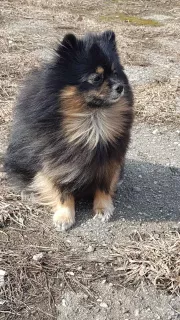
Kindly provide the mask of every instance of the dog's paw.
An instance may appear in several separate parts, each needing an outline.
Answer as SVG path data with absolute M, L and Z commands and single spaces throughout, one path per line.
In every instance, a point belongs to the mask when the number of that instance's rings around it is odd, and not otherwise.
M 53 222 L 58 232 L 59 231 L 65 231 L 72 227 L 72 226 L 75 222 L 75 212 L 72 208 L 64 207 L 60 208 L 54 213 L 53 218 Z
M 104 222 L 109 221 L 112 216 L 114 211 L 114 207 L 113 204 L 109 205 L 108 207 L 104 208 L 94 208 L 94 219 L 97 218 L 102 218 L 100 219 Z
M 99 217 L 101 218 L 103 222 L 106 221 L 107 221 L 112 217 L 114 210 L 114 208 L 111 196 L 106 194 L 100 193 L 98 193 L 96 197 L 95 197 L 93 210 L 94 212 L 94 218 Z

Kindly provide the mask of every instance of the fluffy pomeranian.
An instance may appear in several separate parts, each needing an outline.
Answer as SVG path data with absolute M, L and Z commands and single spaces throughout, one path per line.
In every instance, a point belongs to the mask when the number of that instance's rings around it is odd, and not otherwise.
M 114 31 L 107 31 L 100 34 L 88 34 L 81 38 L 77 38 L 72 34 L 67 34 L 57 48 L 53 61 L 44 65 L 38 70 L 33 71 L 26 81 L 18 100 L 15 110 L 13 126 L 10 141 L 5 160 L 5 168 L 9 175 L 24 184 L 33 187 L 45 204 L 50 205 L 54 213 L 53 220 L 56 227 L 61 230 L 65 230 L 71 227 L 75 221 L 75 198 L 87 195 L 93 197 L 93 213 L 102 217 L 103 221 L 107 221 L 112 216 L 114 208 L 112 198 L 118 181 L 123 170 L 125 157 L 130 138 L 130 132 L 133 120 L 133 96 L 132 91 L 119 59 L 116 44 Z

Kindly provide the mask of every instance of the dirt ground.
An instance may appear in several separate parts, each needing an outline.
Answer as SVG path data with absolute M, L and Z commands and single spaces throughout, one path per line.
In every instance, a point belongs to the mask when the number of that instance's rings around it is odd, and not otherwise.
M 180 5 L 178 0 L 147 0 L 143 1 L 99 0 L 90 2 L 81 0 L 1 0 L 0 5 L 0 167 L 0 269 L 6 272 L 5 277 L 0 274 L 0 319 L 40 319 L 125 320 L 180 320 L 180 146 Z M 116 33 L 118 47 L 122 63 L 129 77 L 134 90 L 136 119 L 132 134 L 132 140 L 127 157 L 124 183 L 119 186 L 115 199 L 115 215 L 109 223 L 104 224 L 92 218 L 91 206 L 89 202 L 82 201 L 77 204 L 77 221 L 75 227 L 66 233 L 57 233 L 52 224 L 51 214 L 47 209 L 36 203 L 31 195 L 23 195 L 9 186 L 2 168 L 3 157 L 7 144 L 12 115 L 12 110 L 21 81 L 29 70 L 45 59 L 50 59 L 54 45 L 68 32 L 74 32 L 79 36 L 88 31 L 101 31 L 112 28 Z

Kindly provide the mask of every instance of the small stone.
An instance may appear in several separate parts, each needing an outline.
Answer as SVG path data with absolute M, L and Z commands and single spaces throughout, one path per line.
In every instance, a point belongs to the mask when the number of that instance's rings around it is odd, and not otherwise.
M 93 246 L 90 245 L 87 249 L 86 251 L 89 253 L 94 252 L 94 250 L 95 250 Z
M 62 304 L 65 308 L 66 306 L 66 300 L 64 299 L 62 299 Z
M 107 309 L 108 307 L 108 306 L 105 302 L 101 302 L 103 303 L 100 303 L 100 307 Z
M 103 279 L 102 282 L 102 284 L 105 284 L 106 283 L 106 279 Z
M 142 175 L 138 175 L 139 178 L 142 178 Z
M 82 270 L 82 266 L 80 266 L 76 269 L 79 271 L 81 271 Z
M 142 190 L 138 187 L 134 187 L 134 189 L 136 192 L 140 192 Z
M 35 261 L 40 261 L 43 257 L 44 253 L 43 255 L 43 252 L 41 252 L 39 253 L 34 255 L 32 259 Z
M 158 182 L 156 181 L 154 181 L 155 186 Z
M 0 288 L 4 286 L 4 278 L 6 274 L 6 271 L 1 269 L 0 272 Z
M 157 129 L 155 129 L 155 131 L 154 129 L 152 133 L 155 135 L 160 131 Z
M 69 275 L 74 276 L 74 272 L 70 272 L 72 271 L 66 273 Z
M 134 315 L 136 316 L 134 317 L 138 317 L 139 315 L 139 309 L 135 309 Z

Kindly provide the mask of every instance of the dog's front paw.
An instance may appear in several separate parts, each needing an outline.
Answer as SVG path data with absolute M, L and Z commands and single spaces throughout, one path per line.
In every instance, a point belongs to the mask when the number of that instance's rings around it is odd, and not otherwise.
M 93 210 L 95 215 L 94 214 L 94 218 L 99 217 L 101 217 L 102 221 L 108 221 L 111 217 L 113 215 L 114 209 L 113 202 L 111 196 L 102 192 L 97 192 L 95 197 L 94 202 Z
M 94 218 L 98 217 L 102 217 L 101 218 L 103 222 L 109 221 L 112 216 L 114 211 L 114 208 L 113 203 L 112 205 L 106 208 L 98 208 L 94 209 L 94 214 L 95 212 Z
M 75 210 L 71 208 L 65 207 L 61 207 L 54 213 L 53 220 L 54 224 L 57 230 L 59 231 L 63 231 L 67 230 L 72 227 L 72 226 L 75 222 Z

